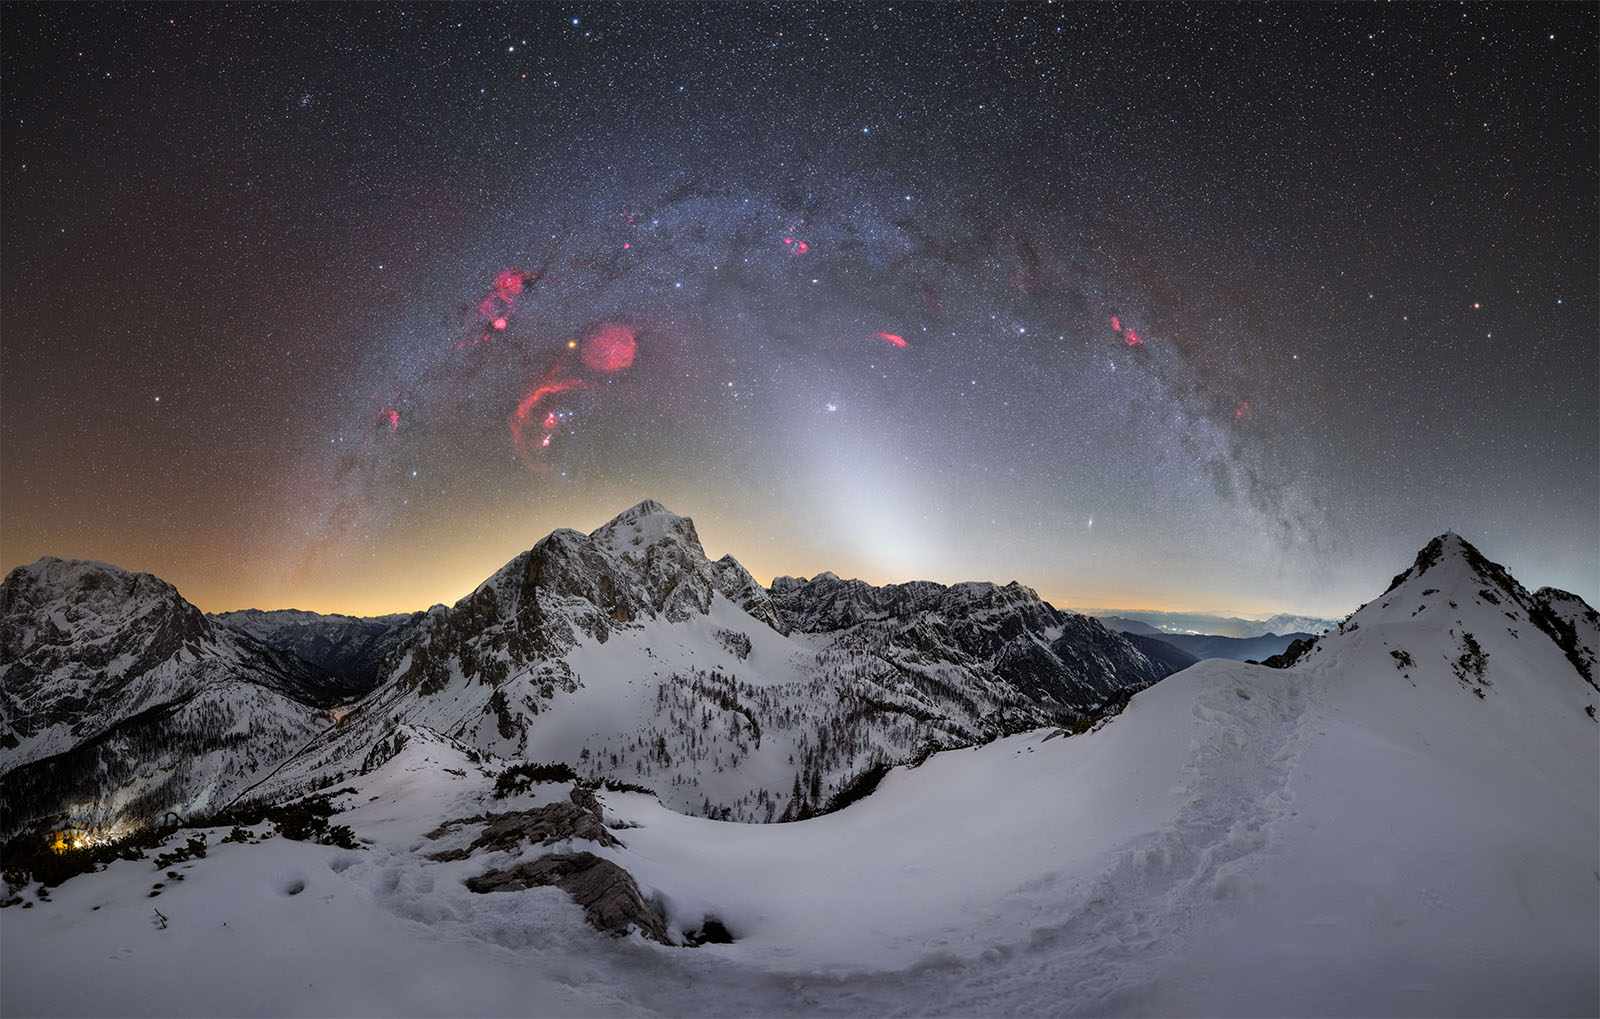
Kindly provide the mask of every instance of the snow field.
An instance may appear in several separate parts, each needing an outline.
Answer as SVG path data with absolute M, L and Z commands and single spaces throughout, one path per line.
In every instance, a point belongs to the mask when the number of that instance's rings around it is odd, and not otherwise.
M 505 802 L 489 799 L 493 771 L 421 728 L 381 769 L 348 780 L 340 817 L 367 845 L 359 852 L 282 841 L 220 846 L 149 900 L 150 862 L 123 863 L 56 888 L 49 901 L 0 913 L 5 1014 L 805 1015 L 1564 1015 L 1600 1013 L 1600 729 L 1584 710 L 1596 693 L 1515 605 L 1476 599 L 1479 581 L 1448 560 L 1370 604 L 1290 670 L 1207 660 L 1138 694 L 1117 718 L 1074 738 L 1033 731 L 891 771 L 873 795 L 837 813 L 790 825 L 741 825 L 681 815 L 638 793 L 601 794 L 621 847 L 563 844 L 438 863 L 427 855 L 470 843 L 475 827 L 428 839 L 441 822 L 566 798 L 567 787 L 547 785 Z M 680 935 L 716 916 L 738 940 L 691 950 L 599 935 L 557 889 L 473 895 L 465 878 L 547 852 L 589 849 L 626 867 Z M 629 723 L 625 712 L 563 719 L 569 732 Z M 1462 675 L 1469 631 L 1486 667 Z M 621 666 L 596 646 L 585 670 Z M 151 925 L 153 904 L 172 918 L 166 931 Z

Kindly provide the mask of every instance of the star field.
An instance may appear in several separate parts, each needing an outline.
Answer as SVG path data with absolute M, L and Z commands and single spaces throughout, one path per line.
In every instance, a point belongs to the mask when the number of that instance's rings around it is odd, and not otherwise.
M 760 579 L 828 570 L 873 581 L 1019 579 L 1056 604 L 1341 615 L 1372 594 L 1435 533 L 1456 529 L 1525 579 L 1600 600 L 1600 342 L 1597 338 L 1597 11 L 1590 5 L 1036 5 L 7 5 L 0 73 L 0 556 L 6 569 L 50 553 L 157 572 L 206 609 L 286 606 L 370 614 L 453 600 L 555 526 L 592 527 L 646 496 L 694 518 L 711 556 L 733 553 Z

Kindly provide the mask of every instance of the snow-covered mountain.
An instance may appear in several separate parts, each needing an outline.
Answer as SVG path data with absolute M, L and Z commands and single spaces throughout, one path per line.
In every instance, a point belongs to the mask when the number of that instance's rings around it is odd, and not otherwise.
M 1175 672 L 1185 669 L 1201 660 L 1198 656 L 1182 649 L 1165 639 L 1166 635 L 1156 636 L 1134 631 L 1123 632 L 1124 637 L 1154 660 L 1160 661 Z
M 1027 727 L 1076 724 L 1173 671 L 1097 623 L 1051 607 L 1021 585 L 912 583 L 881 588 L 824 574 L 808 581 L 781 577 L 768 592 L 730 556 L 710 563 L 691 521 L 647 499 L 588 535 L 559 529 L 502 568 L 454 607 L 370 620 L 296 612 L 237 612 L 205 617 L 158 579 L 98 565 L 45 560 L 8 578 L 5 712 L 18 744 L 2 758 L 10 789 L 49 789 L 49 811 L 140 796 L 142 811 L 216 806 L 222 794 L 270 798 L 304 790 L 381 762 L 402 725 L 436 731 L 506 761 L 562 761 L 589 776 L 651 787 L 676 809 L 753 822 L 798 817 L 822 808 L 857 776 L 941 747 L 972 744 Z M 129 761 L 147 758 L 155 738 L 190 749 L 148 775 L 133 778 Z M 333 726 L 319 711 L 372 691 Z M 48 756 L 49 768 L 25 767 Z
M 1277 634 L 1322 633 L 1334 628 L 1337 624 L 1335 620 L 1291 614 L 1280 613 L 1261 621 L 1259 632 L 1240 634 L 1241 638 Z
M 1119 631 L 1152 634 L 1213 635 L 1244 639 L 1273 634 L 1304 633 L 1316 634 L 1335 628 L 1338 620 L 1285 613 L 1276 614 L 1264 620 L 1254 620 L 1212 614 L 1147 610 L 1117 610 L 1084 608 L 1075 610 L 1098 619 L 1106 626 Z
M 1314 639 L 1314 634 L 1307 632 L 1294 632 L 1282 634 L 1269 633 L 1256 637 L 1239 638 L 1205 634 L 1160 634 L 1154 637 L 1199 659 L 1222 658 L 1237 661 L 1260 661 L 1283 652 L 1296 640 L 1308 641 Z
M 213 624 L 164 580 L 100 563 L 49 558 L 13 570 L 0 585 L 0 830 L 6 835 L 60 813 L 89 824 L 114 816 L 127 823 L 172 809 L 187 812 L 228 797 L 286 758 L 330 722 L 326 711 L 349 693 L 341 681 L 291 655 L 271 649 L 248 636 Z
M 30 886 L 0 924 L 0 1013 L 97 1014 L 125 1011 L 130 993 L 152 1014 L 227 1014 L 240 1006 L 285 1016 L 338 1013 L 781 1015 L 1600 1015 L 1600 692 L 1593 684 L 1598 619 L 1580 599 L 1547 589 L 1530 594 L 1456 535 L 1442 535 L 1382 594 L 1282 669 L 1212 659 L 1136 693 L 1123 711 L 1074 736 L 1043 728 L 890 770 L 872 795 L 841 811 L 791 825 L 733 825 L 674 812 L 645 794 L 600 791 L 607 833 L 556 835 L 551 853 L 590 853 L 630 872 L 673 942 L 716 921 L 735 941 L 688 949 L 593 931 L 580 904 L 556 887 L 480 894 L 486 874 L 505 874 L 545 850 L 491 841 L 486 813 L 568 802 L 569 786 L 542 785 L 503 802 L 493 799 L 494 769 L 471 747 L 418 727 L 391 757 L 348 779 L 338 819 L 361 836 L 360 852 L 286 840 L 221 845 L 165 876 L 146 861 L 121 862 L 50 891 Z
M 819 809 L 860 773 L 945 746 L 972 744 L 1017 729 L 1076 722 L 1172 671 L 1094 621 L 1054 609 L 1020 585 L 909 583 L 880 588 L 824 574 L 809 581 L 781 577 L 766 591 L 730 556 L 712 564 L 705 556 L 692 521 L 646 500 L 588 535 L 559 529 L 519 556 L 452 608 L 435 607 L 392 660 L 392 671 L 343 727 L 285 770 L 263 794 L 371 762 L 402 723 L 442 732 L 485 753 L 515 760 L 564 761 L 588 776 L 648 786 L 676 809 L 739 820 L 770 821 Z
M 425 613 L 405 613 L 374 617 L 358 617 L 293 610 L 268 610 L 248 609 L 207 614 L 207 619 L 246 633 L 272 648 L 292 654 L 345 681 L 350 700 L 365 694 L 375 686 L 386 659 L 404 642 Z

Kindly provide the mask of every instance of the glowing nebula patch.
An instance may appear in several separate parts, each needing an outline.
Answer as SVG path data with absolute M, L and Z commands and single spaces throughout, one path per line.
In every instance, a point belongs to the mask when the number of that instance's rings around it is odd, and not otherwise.
M 1125 327 L 1118 316 L 1114 315 L 1110 319 L 1113 330 L 1121 335 L 1127 345 L 1132 346 L 1144 345 L 1144 339 L 1130 326 Z
M 497 275 L 494 281 L 495 294 L 504 302 L 510 305 L 514 300 L 515 296 L 521 294 L 524 288 L 525 273 L 521 269 L 512 268 L 503 271 Z
M 628 368 L 633 363 L 637 348 L 635 332 L 630 326 L 609 322 L 597 328 L 583 343 L 581 353 L 584 364 L 597 371 L 614 372 Z
M 548 398 L 567 391 L 588 388 L 583 380 L 561 376 L 561 368 L 558 364 L 536 385 L 528 390 L 508 420 L 512 444 L 518 455 L 530 469 L 539 470 L 544 466 L 537 461 L 538 454 L 549 447 L 560 417 L 553 411 L 538 412 L 541 403 Z

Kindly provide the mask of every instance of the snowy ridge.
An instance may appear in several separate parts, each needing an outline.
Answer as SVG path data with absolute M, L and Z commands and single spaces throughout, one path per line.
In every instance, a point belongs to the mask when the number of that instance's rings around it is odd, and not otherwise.
M 788 826 L 730 825 L 677 814 L 639 794 L 601 793 L 621 844 L 565 843 L 516 856 L 501 852 L 435 860 L 432 829 L 445 820 L 563 799 L 565 787 L 542 786 L 503 804 L 486 796 L 497 763 L 424 727 L 409 727 L 401 750 L 351 782 L 342 815 L 370 845 L 360 853 L 283 842 L 218 848 L 162 894 L 161 909 L 174 918 L 170 939 L 153 942 L 146 931 L 148 868 L 129 863 L 62 887 L 43 908 L 6 917 L 5 958 L 29 976 L 0 988 L 6 1012 L 37 1011 L 46 994 L 78 1011 L 102 1011 L 123 988 L 122 945 L 140 945 L 155 1009 L 223 1012 L 236 988 L 174 980 L 200 960 L 229 973 L 260 953 L 249 918 L 266 915 L 315 947 L 298 969 L 316 989 L 241 973 L 262 1008 L 287 1015 L 329 1011 L 329 995 L 381 1012 L 435 1000 L 453 1014 L 1221 1014 L 1591 1014 L 1600 1008 L 1596 796 L 1594 693 L 1556 641 L 1507 617 L 1506 585 L 1448 543 L 1429 564 L 1354 615 L 1291 669 L 1208 660 L 1134 696 L 1123 714 L 1078 737 L 1029 732 L 890 772 L 874 796 L 839 813 Z M 478 897 L 465 879 L 544 850 L 593 852 L 631 870 L 678 938 L 714 915 L 737 940 L 692 951 L 596 935 L 570 900 L 550 889 Z M 231 949 L 209 934 L 223 925 L 244 931 Z M 62 980 L 66 959 L 103 978 Z M 64 937 L 89 951 L 60 953 Z
M 91 818 L 114 816 L 130 821 L 171 810 L 195 810 L 237 788 L 261 770 L 281 762 L 329 723 L 323 709 L 338 701 L 338 684 L 319 669 L 211 622 L 164 580 L 99 563 L 47 558 L 12 571 L 0 585 L 0 785 L 4 805 L 0 828 L 5 835 L 59 813 Z
M 510 760 L 564 761 L 587 775 L 648 786 L 676 809 L 746 821 L 778 821 L 820 808 L 858 773 L 935 748 L 984 740 L 1005 731 L 1046 724 L 1068 724 L 1171 671 L 1096 623 L 1052 608 L 1021 585 L 912 583 L 882 589 L 825 575 L 810 581 L 781 580 L 765 592 L 731 556 L 709 563 L 692 522 L 647 499 L 588 535 L 559 529 L 502 568 L 454 607 L 434 609 L 393 659 L 390 674 L 347 725 L 281 774 L 281 790 L 335 771 L 347 773 L 397 724 L 423 725 Z
M 407 725 L 402 747 L 347 780 L 339 817 L 367 846 L 359 852 L 286 841 L 220 846 L 160 892 L 170 930 L 151 931 L 149 863 L 133 862 L 66 883 L 35 909 L 7 912 L 0 934 L 10 979 L 0 985 L 0 1009 L 9 1014 L 113 1012 L 130 991 L 163 1015 L 230 1012 L 244 987 L 255 1007 L 278 1015 L 437 1010 L 462 1015 L 542 1014 L 1575 1015 L 1600 1013 L 1600 725 L 1590 713 L 1600 695 L 1572 659 L 1593 660 L 1592 612 L 1579 601 L 1524 590 L 1464 541 L 1445 535 L 1389 588 L 1286 669 L 1207 660 L 1134 695 L 1124 711 L 1075 736 L 1039 729 L 890 770 L 872 796 L 836 813 L 789 825 L 736 825 L 681 814 L 640 793 L 600 792 L 615 846 L 574 838 L 549 846 L 470 852 L 468 835 L 434 836 L 445 821 L 565 800 L 568 785 L 539 785 L 506 801 L 489 795 L 500 761 L 427 726 Z M 628 869 L 677 941 L 714 916 L 735 941 L 689 949 L 597 934 L 565 893 L 549 888 L 477 896 L 466 880 L 546 852 L 588 851 Z M 598 686 L 603 669 L 632 661 L 630 633 L 662 657 L 684 624 L 651 619 L 580 646 L 574 670 Z M 289 930 L 297 980 L 258 960 L 277 958 Z M 791 639 L 771 631 L 752 641 L 751 660 Z M 717 596 L 711 626 L 738 609 Z M 1571 626 L 1542 625 L 1530 620 L 1541 608 Z M 228 981 L 194 980 L 195 972 L 230 973 Z

